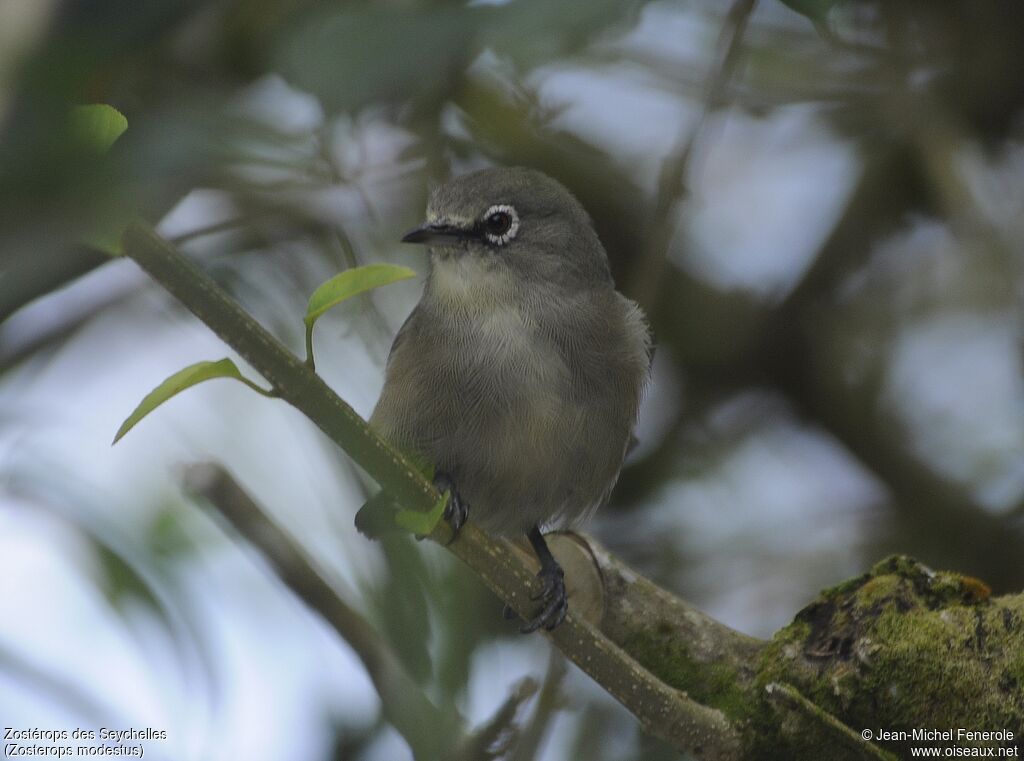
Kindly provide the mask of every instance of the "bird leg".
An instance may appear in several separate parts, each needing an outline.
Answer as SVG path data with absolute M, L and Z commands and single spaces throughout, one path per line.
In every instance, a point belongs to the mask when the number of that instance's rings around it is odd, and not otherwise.
M 433 478 L 433 483 L 440 493 L 449 492 L 449 498 L 445 508 L 443 516 L 449 523 L 453 531 L 453 540 L 468 518 L 469 505 L 463 500 L 455 486 L 453 479 L 448 473 L 438 471 Z
M 537 576 L 542 582 L 541 591 L 530 598 L 535 601 L 540 601 L 544 606 L 538 615 L 531 620 L 520 630 L 524 633 L 530 633 L 542 627 L 550 631 L 562 622 L 568 612 L 568 603 L 563 570 L 550 551 L 537 525 L 526 534 L 541 564 L 541 568 Z

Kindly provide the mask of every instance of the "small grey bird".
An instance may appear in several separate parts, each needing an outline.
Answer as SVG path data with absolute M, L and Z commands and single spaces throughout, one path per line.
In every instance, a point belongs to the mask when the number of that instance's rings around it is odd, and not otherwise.
M 484 529 L 502 535 L 526 534 L 540 561 L 540 612 L 522 631 L 556 627 L 568 609 L 562 570 L 547 548 L 540 527 L 578 523 L 606 501 L 618 477 L 633 430 L 649 368 L 650 335 L 641 309 L 616 291 L 605 251 L 584 208 L 564 186 L 538 171 L 522 168 L 493 168 L 461 176 L 437 188 L 429 198 L 426 223 L 405 235 L 402 242 L 427 244 L 431 263 L 423 296 L 398 333 L 389 356 L 383 390 L 370 422 L 380 433 L 401 448 L 434 465 L 438 488 L 451 491 L 447 516 L 456 532 L 468 515 Z

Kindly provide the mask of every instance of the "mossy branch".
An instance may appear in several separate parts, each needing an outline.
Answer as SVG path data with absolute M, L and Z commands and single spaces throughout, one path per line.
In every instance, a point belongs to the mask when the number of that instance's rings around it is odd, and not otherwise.
M 572 604 L 566 622 L 548 635 L 561 651 L 635 714 L 646 731 L 699 758 L 726 760 L 760 757 L 878 759 L 890 753 L 909 758 L 911 744 L 883 736 L 882 748 L 857 738 L 860 731 L 955 727 L 1005 733 L 999 738 L 945 744 L 1019 750 L 1024 736 L 1024 594 L 992 598 L 982 582 L 952 573 L 934 573 L 905 557 L 880 562 L 870 573 L 824 592 L 768 643 L 748 638 L 711 619 L 634 572 L 593 542 L 565 533 L 549 542 L 565 570 Z M 382 439 L 301 360 L 292 354 L 232 301 L 210 278 L 147 228 L 134 224 L 125 235 L 123 249 L 270 381 L 276 395 L 301 410 L 407 509 L 428 512 L 440 496 L 409 461 Z M 524 617 L 534 613 L 530 593 L 537 565 L 525 547 L 487 536 L 469 522 L 453 541 L 448 524 L 441 520 L 430 536 L 467 564 L 503 600 Z M 246 533 L 303 599 L 329 619 L 343 611 L 289 538 L 264 519 L 261 530 Z M 398 711 L 408 716 L 431 707 L 399 704 Z

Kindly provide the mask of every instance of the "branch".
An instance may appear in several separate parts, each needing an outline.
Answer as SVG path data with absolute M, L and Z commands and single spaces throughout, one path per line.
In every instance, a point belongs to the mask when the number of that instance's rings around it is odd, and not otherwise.
M 694 701 L 686 693 L 667 684 L 646 669 L 588 619 L 590 611 L 573 604 L 564 623 L 547 635 L 564 654 L 637 717 L 646 732 L 664 740 L 677 749 L 697 755 L 703 759 L 734 759 L 739 757 L 739 735 L 722 712 Z M 474 570 L 488 587 L 526 620 L 533 614 L 534 603 L 531 598 L 531 589 L 538 567 L 536 560 L 521 546 L 492 538 L 468 522 L 447 547 Z M 565 566 L 567 582 L 579 576 L 570 564 Z M 574 600 L 577 594 L 570 585 L 569 594 Z M 561 563 L 564 555 L 555 553 Z M 446 524 L 442 523 L 443 530 L 449 534 Z
M 550 655 L 547 673 L 539 692 L 533 714 L 528 724 L 523 727 L 509 761 L 531 761 L 538 757 L 539 749 L 554 715 L 563 705 L 564 701 L 561 690 L 566 671 L 565 660 L 552 648 Z
M 418 758 L 442 758 L 464 738 L 460 717 L 442 711 L 427 698 L 374 628 L 336 592 L 312 559 L 292 537 L 273 521 L 222 467 L 214 465 L 198 465 L 189 469 L 185 476 L 186 487 L 212 504 L 235 530 L 261 551 L 285 585 L 328 623 L 352 649 L 363 664 L 380 697 L 384 716 L 407 741 Z
M 718 46 L 722 52 L 720 59 L 705 83 L 702 109 L 696 124 L 687 133 L 680 136 L 678 145 L 662 162 L 652 221 L 653 234 L 645 255 L 635 269 L 629 291 L 631 296 L 643 304 L 655 304 L 670 244 L 676 232 L 674 213 L 679 202 L 687 196 L 686 175 L 695 148 L 704 131 L 711 112 L 720 105 L 723 94 L 736 69 L 746 28 L 758 0 L 735 0 L 728 13 L 719 37 Z
M 123 237 L 123 250 L 270 382 L 280 397 L 302 412 L 379 484 L 385 484 L 407 509 L 426 511 L 435 505 L 440 496 L 433 487 L 401 453 L 371 430 L 368 424 L 317 375 L 242 309 L 205 273 L 149 228 L 137 223 L 129 226 Z
M 908 559 L 896 557 L 875 565 L 871 572 L 826 591 L 766 644 L 728 629 L 631 571 L 600 547 L 571 533 L 553 536 L 550 545 L 565 569 L 572 605 L 565 622 L 548 635 L 557 647 L 637 717 L 645 731 L 694 756 L 725 761 L 757 757 L 834 758 L 841 745 L 842 758 L 878 761 L 877 748 L 850 737 L 863 728 L 948 727 L 1011 731 L 1017 742 L 1024 733 L 1024 594 L 994 598 L 982 582 L 956 574 L 933 572 Z M 270 381 L 279 396 L 303 411 L 391 493 L 408 495 L 407 508 L 428 511 L 439 497 L 401 455 L 384 442 L 308 368 L 261 328 L 207 277 L 151 232 L 134 225 L 125 237 L 124 250 L 162 282 Z M 334 593 L 292 539 L 264 517 L 256 514 L 236 523 L 250 525 L 245 535 L 269 557 L 286 583 L 358 646 L 374 669 L 390 720 L 413 736 L 408 716 L 437 712 L 419 691 L 406 691 L 408 678 L 373 647 L 377 636 Z M 498 596 L 524 617 L 532 614 L 537 560 L 524 546 L 487 536 L 469 522 L 453 540 L 449 525 L 441 520 L 429 536 L 465 562 Z M 779 706 L 789 709 L 780 722 Z
M 786 711 L 793 711 L 822 728 L 832 739 L 838 747 L 851 750 L 856 758 L 866 757 L 878 761 L 895 761 L 895 756 L 882 750 L 810 701 L 791 685 L 773 682 L 768 684 L 765 689 L 769 699 L 779 708 Z
M 236 304 L 209 277 L 148 228 L 138 223 L 130 225 L 123 238 L 123 251 L 166 288 L 272 384 L 277 395 L 304 413 L 374 479 L 396 496 L 406 509 L 430 511 L 440 496 L 405 457 L 384 440 L 315 374 Z M 697 703 L 651 674 L 583 617 L 570 610 L 569 616 L 550 636 L 558 647 L 638 718 L 646 731 L 679 749 L 709 759 L 737 759 L 740 738 L 723 713 Z M 448 524 L 441 521 L 431 536 L 470 566 L 497 595 L 525 618 L 533 613 L 529 590 L 535 580 L 536 567 L 524 551 L 515 549 L 509 542 L 489 537 L 468 523 L 453 542 Z M 323 579 L 301 595 L 311 603 L 333 605 L 332 601 L 322 599 Z M 271 530 L 272 544 L 289 541 Z M 249 538 L 262 547 L 259 534 Z M 275 528 L 265 520 L 264 531 Z M 300 550 L 289 557 L 301 558 Z M 307 583 L 295 578 L 296 586 Z
M 1015 588 L 1024 581 L 1019 560 L 1024 554 L 1024 535 L 1010 518 L 985 510 L 962 484 L 940 474 L 921 461 L 908 446 L 905 434 L 879 411 L 882 382 L 878 365 L 858 384 L 851 386 L 835 360 L 836 343 L 849 334 L 850 324 L 842 318 L 825 319 L 823 307 L 846 279 L 865 266 L 877 243 L 905 228 L 910 216 L 935 210 L 921 204 L 931 202 L 919 163 L 905 148 L 899 146 L 875 153 L 868 161 L 845 211 L 804 277 L 771 317 L 767 325 L 768 336 L 755 356 L 757 373 L 765 375 L 797 408 L 797 413 L 825 429 L 886 485 L 893 496 L 889 502 L 898 519 L 914 524 L 903 548 L 933 563 L 942 559 L 970 572 L 983 575 L 998 586 Z M 708 384 L 721 383 L 718 374 L 706 378 Z
M 760 718 L 760 741 L 773 744 L 782 756 L 791 758 L 882 759 L 876 746 L 858 740 L 872 737 L 901 758 L 913 757 L 913 746 L 937 743 L 878 735 L 879 730 L 967 728 L 971 730 L 1008 733 L 1008 737 L 944 738 L 939 750 L 962 746 L 994 749 L 1021 747 L 1024 725 L 1024 594 L 990 597 L 990 590 L 979 580 L 954 573 L 933 571 L 907 557 L 895 556 L 877 563 L 870 572 L 829 589 L 798 613 L 794 621 L 775 635 L 762 654 L 758 677 L 774 710 Z M 954 755 L 986 755 L 984 750 Z
M 456 755 L 453 761 L 490 761 L 506 754 L 515 741 L 519 731 L 515 721 L 520 708 L 537 692 L 537 684 L 532 678 L 526 677 L 515 684 L 505 701 L 488 721 L 478 728 Z
M 588 550 L 600 572 L 604 583 L 606 607 L 601 624 L 602 631 L 646 668 L 668 684 L 684 689 L 693 698 L 703 704 L 718 708 L 729 718 L 738 721 L 750 715 L 760 697 L 756 679 L 756 668 L 766 643 L 738 632 L 717 621 L 633 571 L 593 540 L 588 538 Z

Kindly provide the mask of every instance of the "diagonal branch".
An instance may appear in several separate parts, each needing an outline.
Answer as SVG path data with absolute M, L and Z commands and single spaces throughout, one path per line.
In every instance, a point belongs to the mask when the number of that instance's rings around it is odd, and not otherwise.
M 326 383 L 239 307 L 209 277 L 148 228 L 134 223 L 125 233 L 122 250 L 166 288 L 269 381 L 280 397 L 304 413 L 379 483 L 387 488 L 408 509 L 428 512 L 440 497 L 433 488 L 399 452 L 378 436 Z M 699 704 L 683 692 L 662 682 L 588 621 L 571 612 L 563 624 L 550 635 L 556 646 L 635 715 L 647 731 L 686 752 L 698 753 L 704 759 L 738 759 L 740 739 L 737 731 L 721 711 Z M 529 565 L 526 554 L 505 541 L 487 536 L 469 523 L 452 542 L 450 528 L 442 520 L 431 535 L 471 567 L 496 594 L 524 617 L 532 612 L 529 588 L 534 581 L 535 567 Z M 255 533 L 249 538 L 261 547 L 289 546 L 290 542 L 264 520 L 265 534 Z M 311 604 L 328 605 L 320 596 L 328 591 L 321 584 L 299 593 Z M 306 572 L 299 566 L 284 569 L 297 586 Z M 305 562 L 301 551 L 294 552 L 293 559 Z
M 735 0 L 728 13 L 719 36 L 720 59 L 705 82 L 703 104 L 696 124 L 681 136 L 677 146 L 664 160 L 660 171 L 652 221 L 653 233 L 644 256 L 635 268 L 630 287 L 630 295 L 642 304 L 655 305 L 671 242 L 676 232 L 675 212 L 678 205 L 687 195 L 686 176 L 695 149 L 705 130 L 712 111 L 720 106 L 723 95 L 738 65 L 743 37 L 758 0 Z
M 303 413 L 340 447 L 379 484 L 386 484 L 399 501 L 409 509 L 427 511 L 435 505 L 440 496 L 433 487 L 401 453 L 371 430 L 368 424 L 318 376 L 239 306 L 205 273 L 149 228 L 137 223 L 129 226 L 123 238 L 123 250 L 271 383 L 274 389 L 283 399 Z
M 492 761 L 505 755 L 515 742 L 519 732 L 516 722 L 516 717 L 522 707 L 538 690 L 537 684 L 532 678 L 526 677 L 512 687 L 511 692 L 504 702 L 489 720 L 476 730 L 452 761 Z
M 556 646 L 637 717 L 645 731 L 679 750 L 707 760 L 729 761 L 772 754 L 780 743 L 794 746 L 794 758 L 821 758 L 821 749 L 846 742 L 845 758 L 878 759 L 877 749 L 852 741 L 848 727 L 876 721 L 876 726 L 901 726 L 933 717 L 935 727 L 963 714 L 966 699 L 976 702 L 976 725 L 992 720 L 1019 731 L 1020 699 L 1007 695 L 1004 676 L 1019 663 L 1022 596 L 993 599 L 981 582 L 955 574 L 933 573 L 902 557 L 882 562 L 866 575 L 827 591 L 767 644 L 745 637 L 710 619 L 622 565 L 605 551 L 568 534 L 551 539 L 553 553 L 573 551 L 584 558 L 583 571 L 564 561 L 574 606 L 563 624 L 548 635 Z M 134 224 L 125 235 L 124 249 L 271 381 L 278 396 L 302 410 L 392 494 L 407 495 L 406 508 L 428 511 L 438 498 L 432 487 L 312 372 L 224 294 L 213 281 L 147 228 Z M 305 551 L 264 516 L 251 515 L 248 539 L 264 553 L 295 592 L 360 646 L 375 670 L 393 722 L 412 737 L 425 722 L 409 719 L 421 712 L 428 716 L 437 711 L 419 691 L 405 690 L 408 680 L 373 648 L 374 631 L 361 623 L 310 563 Z M 453 540 L 448 523 L 439 521 L 429 536 L 465 562 L 498 596 L 524 617 L 534 611 L 529 593 L 538 564 L 525 548 L 484 534 L 470 522 Z M 921 678 L 938 672 L 945 696 L 909 700 Z M 955 668 L 949 669 L 949 633 L 964 632 Z M 790 684 L 809 700 L 792 703 L 792 693 L 764 690 L 769 683 Z M 888 693 L 905 696 L 891 704 L 876 705 L 880 677 Z M 765 715 L 780 700 L 791 708 L 783 722 Z M 834 691 L 838 672 L 846 686 L 838 697 Z M 592 579 L 574 592 L 571 580 Z M 870 654 L 865 658 L 849 658 L 849 652 Z
M 460 716 L 442 711 L 428 699 L 373 627 L 336 592 L 310 557 L 293 538 L 274 522 L 223 468 L 213 465 L 201 465 L 190 468 L 186 476 L 187 486 L 215 507 L 220 514 L 268 560 L 283 583 L 312 609 L 320 614 L 351 648 L 362 662 L 381 699 L 383 715 L 407 741 L 419 759 L 443 758 L 463 737 Z
M 812 724 L 819 725 L 838 747 L 850 752 L 856 758 L 862 758 L 874 761 L 896 761 L 895 756 L 870 742 L 868 736 L 860 735 L 806 698 L 792 685 L 777 682 L 766 685 L 766 692 L 770 701 L 781 710 L 795 712 Z

